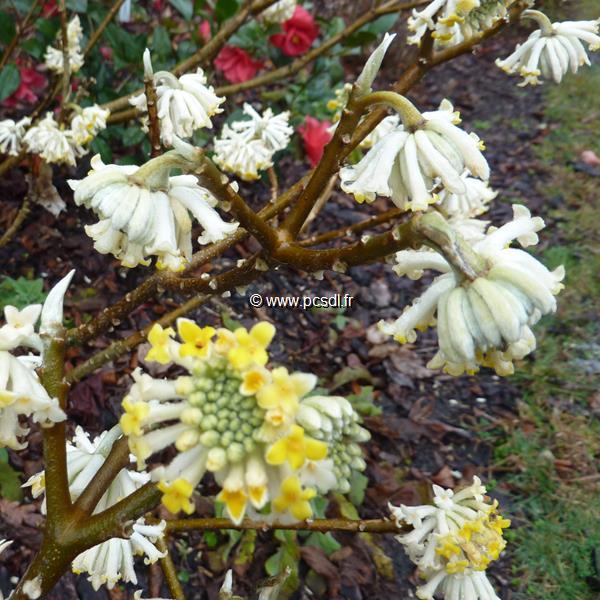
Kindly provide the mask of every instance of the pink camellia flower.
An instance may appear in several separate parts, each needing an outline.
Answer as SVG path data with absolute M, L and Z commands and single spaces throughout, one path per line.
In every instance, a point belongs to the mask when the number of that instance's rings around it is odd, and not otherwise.
M 201 39 L 205 42 L 209 41 L 211 37 L 211 29 L 209 21 L 205 19 L 200 24 L 198 28 L 198 34 Z
M 324 152 L 324 148 L 331 139 L 333 134 L 329 131 L 331 124 L 329 121 L 321 121 L 311 116 L 306 116 L 304 123 L 296 128 L 302 139 L 305 151 L 310 163 L 314 167 L 319 162 Z
M 243 49 L 233 46 L 224 46 L 215 59 L 214 63 L 218 70 L 223 72 L 225 78 L 232 83 L 239 83 L 252 79 L 263 65 L 263 61 L 255 60 Z
M 284 33 L 275 34 L 270 37 L 270 40 L 273 45 L 281 49 L 283 53 L 289 56 L 297 56 L 306 53 L 313 43 L 319 33 L 319 28 L 311 14 L 301 6 L 297 6 L 292 17 L 282 24 Z
M 20 82 L 19 86 L 12 95 L 6 98 L 2 103 L 6 106 L 12 107 L 20 103 L 33 104 L 39 96 L 41 91 L 46 87 L 47 81 L 45 77 L 32 68 L 21 66 L 19 67 L 20 77 Z

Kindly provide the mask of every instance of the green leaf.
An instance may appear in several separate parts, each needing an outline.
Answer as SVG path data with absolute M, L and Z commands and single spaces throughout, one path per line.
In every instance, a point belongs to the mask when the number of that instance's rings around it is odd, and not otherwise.
M 33 57 L 39 60 L 44 56 L 47 45 L 42 41 L 36 37 L 32 37 L 23 41 L 20 46 L 29 54 Z
M 237 12 L 239 5 L 238 0 L 217 0 L 214 13 L 218 23 L 220 23 L 230 18 Z
M 0 101 L 1 101 L 10 96 L 16 91 L 20 83 L 20 74 L 18 68 L 13 64 L 7 64 L 0 72 Z
M 234 331 L 239 328 L 244 326 L 242 323 L 230 317 L 226 311 L 222 311 L 221 316 L 222 322 L 225 328 L 231 331 Z
M 13 38 L 16 32 L 15 21 L 9 14 L 4 12 L 0 12 L 0 42 L 4 44 L 8 44 Z
M 351 403 L 354 409 L 360 414 L 366 416 L 377 416 L 382 413 L 382 409 L 374 403 L 374 390 L 373 386 L 363 386 L 358 394 L 347 395 L 347 398 Z
M 155 30 L 153 35 L 152 42 L 152 49 L 158 56 L 162 58 L 166 58 L 170 54 L 171 50 L 171 43 L 169 35 L 165 27 L 159 25 Z
M 122 138 L 122 142 L 125 147 L 136 145 L 144 139 L 146 135 L 139 126 L 132 126 L 126 128 L 123 132 Z
M 90 150 L 95 154 L 100 154 L 101 157 L 104 163 L 108 164 L 112 162 L 112 157 L 113 157 L 111 148 L 109 144 L 103 137 L 98 136 L 94 138 L 90 145 Z
M 19 501 L 22 499 L 23 495 L 21 487 L 21 483 L 18 472 L 11 467 L 8 461 L 8 451 L 4 448 L 0 448 L 0 496 L 11 501 Z
M 88 0 L 66 0 L 66 7 L 70 10 L 79 13 L 83 13 L 87 12 L 88 8 Z
M 390 30 L 398 18 L 398 14 L 391 14 L 385 15 L 366 25 L 350 36 L 342 44 L 347 47 L 352 47 L 363 46 L 381 39 L 383 34 Z
M 305 545 L 312 546 L 322 549 L 328 556 L 342 547 L 340 543 L 333 537 L 331 533 L 312 532 L 305 541 Z
M 42 35 L 46 43 L 53 43 L 60 26 L 59 18 L 53 18 L 49 19 L 41 18 L 36 21 L 37 29 Z
M 43 303 L 47 295 L 43 292 L 43 280 L 39 279 L 29 280 L 22 277 L 15 279 L 6 276 L 0 283 L 0 309 L 2 309 L 7 305 L 11 305 L 21 309 L 30 304 Z
M 350 484 L 351 488 L 348 496 L 353 505 L 357 507 L 363 503 L 366 489 L 368 484 L 368 477 L 357 471 L 352 471 L 350 479 Z
M 169 0 L 169 3 L 177 10 L 181 13 L 184 18 L 188 21 L 192 19 L 194 12 L 194 6 L 191 0 Z

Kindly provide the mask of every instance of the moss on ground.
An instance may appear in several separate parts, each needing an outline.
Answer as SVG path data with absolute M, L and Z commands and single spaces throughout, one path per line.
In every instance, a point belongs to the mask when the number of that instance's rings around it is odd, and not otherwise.
M 598 253 L 598 188 L 600 169 L 595 174 L 581 170 L 580 152 L 590 149 L 600 156 L 600 106 L 597 99 L 600 86 L 600 65 L 566 78 L 560 86 L 548 86 L 545 96 L 545 120 L 551 131 L 535 149 L 541 163 L 549 168 L 538 191 L 544 197 L 549 228 L 542 237 L 546 245 L 540 256 L 549 267 L 565 264 L 567 275 L 557 314 L 543 320 L 537 331 L 538 343 L 535 359 L 523 365 L 517 379 L 522 396 L 519 406 L 519 421 L 509 429 L 492 435 L 496 447 L 495 462 L 498 472 L 509 471 L 501 479 L 513 494 L 512 511 L 516 526 L 510 533 L 511 551 L 516 599 L 541 600 L 589 600 L 600 597 L 600 423 L 600 394 L 597 383 L 600 372 L 600 323 L 597 316 L 600 303 L 600 257 Z

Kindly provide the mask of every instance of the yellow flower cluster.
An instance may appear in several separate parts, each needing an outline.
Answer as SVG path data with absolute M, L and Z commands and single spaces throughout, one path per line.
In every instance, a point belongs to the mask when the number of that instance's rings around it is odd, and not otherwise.
M 288 513 L 295 519 L 306 519 L 312 515 L 310 501 L 317 493 L 348 486 L 346 481 L 333 473 L 343 473 L 346 478 L 353 469 L 363 469 L 364 465 L 355 442 L 365 439 L 366 432 L 358 427 L 358 417 L 344 398 L 332 398 L 336 407 L 330 415 L 318 412 L 327 409 L 326 397 L 306 397 L 316 386 L 316 376 L 306 373 L 290 372 L 284 367 L 268 368 L 268 348 L 275 334 L 275 327 L 267 322 L 260 322 L 249 329 L 240 327 L 232 331 L 224 328 L 201 327 L 189 319 L 178 319 L 175 329 L 154 325 L 148 336 L 151 347 L 145 359 L 165 364 L 175 363 L 187 369 L 190 375 L 173 380 L 156 380 L 147 375 L 133 374 L 136 381 L 123 401 L 122 429 L 129 438 L 130 448 L 141 464 L 153 454 L 173 444 L 180 454 L 155 477 L 163 494 L 163 504 L 172 512 L 193 512 L 192 494 L 206 470 L 212 472 L 222 489 L 216 499 L 224 504 L 228 515 L 236 524 L 242 520 L 249 506 L 260 511 L 270 500 L 272 512 Z M 303 411 L 311 416 L 309 436 L 302 421 Z M 356 451 L 344 453 L 347 438 Z M 303 407 L 303 400 L 310 401 L 311 406 Z M 320 422 L 327 429 L 320 432 Z

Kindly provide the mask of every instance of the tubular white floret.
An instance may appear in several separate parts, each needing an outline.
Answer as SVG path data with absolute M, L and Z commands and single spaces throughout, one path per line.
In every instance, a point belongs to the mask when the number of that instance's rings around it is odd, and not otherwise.
M 399 125 L 374 145 L 357 165 L 342 168 L 340 172 L 341 186 L 344 191 L 353 195 L 358 202 L 373 202 L 376 195 L 389 196 L 397 207 L 406 210 L 426 210 L 429 205 L 438 201 L 438 196 L 434 191 L 439 183 L 450 193 L 467 194 L 467 185 L 461 176 L 467 168 L 474 175 L 486 181 L 489 177 L 489 167 L 480 150 L 481 142 L 475 134 L 468 134 L 456 126 L 460 120 L 451 103 L 444 99 L 437 111 L 423 113 L 421 122 L 407 130 L 404 125 Z
M 473 250 L 486 267 L 472 280 L 452 270 L 450 263 L 440 255 L 426 250 L 404 251 L 397 254 L 396 274 L 418 278 L 426 268 L 442 272 L 425 292 L 392 323 L 381 322 L 378 327 L 401 343 L 416 341 L 416 329 L 424 329 L 437 322 L 439 350 L 429 364 L 429 368 L 441 368 L 453 375 L 477 371 L 481 365 L 491 367 L 501 376 L 513 373 L 513 359 L 521 359 L 535 349 L 535 338 L 530 328 L 543 316 L 556 310 L 556 296 L 563 287 L 564 268 L 560 267 L 551 272 L 532 256 L 519 249 L 506 247 L 515 239 L 524 247 L 538 243 L 537 233 L 544 225 L 540 218 L 532 218 L 526 207 L 515 205 L 513 221 L 487 233 L 484 238 L 474 243 Z

